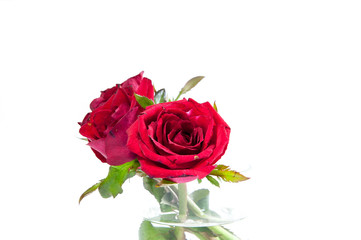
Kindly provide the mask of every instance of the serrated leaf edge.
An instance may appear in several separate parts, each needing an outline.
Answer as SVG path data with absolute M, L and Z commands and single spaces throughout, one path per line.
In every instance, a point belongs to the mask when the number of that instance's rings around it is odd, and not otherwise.
M 217 165 L 215 169 L 209 174 L 218 177 L 218 179 L 221 179 L 226 182 L 230 182 L 235 183 L 243 181 L 250 179 L 251 178 L 247 177 L 240 173 L 234 170 L 231 170 L 229 166 L 221 165 Z M 233 174 L 232 178 L 239 178 L 236 180 L 228 179 L 227 177 L 232 174 Z

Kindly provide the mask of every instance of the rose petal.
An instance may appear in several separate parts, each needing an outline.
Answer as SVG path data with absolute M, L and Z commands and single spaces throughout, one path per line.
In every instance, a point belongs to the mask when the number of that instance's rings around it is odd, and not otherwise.
M 109 165 L 120 165 L 135 159 L 136 157 L 135 153 L 130 152 L 126 145 L 127 144 L 128 136 L 124 130 L 124 129 L 128 129 L 130 125 L 134 122 L 138 114 L 138 109 L 137 107 L 130 110 L 114 127 L 109 133 L 106 137 L 93 142 L 89 143 L 90 146 L 103 155 Z
M 102 139 L 98 139 L 90 142 L 88 144 L 92 149 L 94 151 L 101 155 L 103 159 L 106 159 L 107 157 L 105 150 L 105 140 L 104 138 L 100 138 Z
M 100 106 L 110 98 L 116 91 L 118 87 L 119 86 L 114 86 L 114 87 L 104 90 L 106 91 L 101 91 L 101 95 L 100 97 L 93 100 L 90 105 L 90 109 L 93 111 Z
M 139 113 L 140 109 L 135 107 L 125 115 L 121 119 L 114 127 L 109 133 L 106 138 L 106 143 L 107 163 L 111 165 L 120 165 L 135 159 L 136 157 L 134 153 L 130 152 L 126 145 L 128 138 L 126 131 L 137 118 Z
M 140 82 L 139 88 L 136 91 L 137 94 L 143 96 L 144 96 L 152 100 L 154 100 L 154 88 L 150 79 L 146 78 L 142 78 Z
M 203 168 L 183 169 L 178 169 L 174 170 L 172 169 L 168 169 L 163 166 L 157 164 L 153 162 L 141 159 L 139 159 L 140 165 L 141 163 L 141 168 L 145 173 L 151 177 L 164 178 L 168 179 L 177 183 L 187 182 L 196 179 L 196 178 L 201 179 L 203 178 L 211 172 L 214 168 L 214 166 L 208 166 Z
M 197 165 L 199 167 L 215 164 L 224 154 L 226 150 L 228 145 L 230 130 L 230 128 L 229 128 L 222 127 L 217 129 L 217 134 L 214 139 L 214 144 L 213 144 L 209 146 L 214 146 L 214 149 L 212 151 L 212 155 L 204 161 L 200 161 Z M 228 143 L 227 144 L 223 144 L 226 143 Z
M 174 102 L 176 106 L 169 107 L 165 107 L 161 114 L 159 114 L 158 119 L 159 120 L 160 118 L 167 118 L 167 116 L 175 116 L 179 118 L 180 119 L 187 120 L 188 118 L 188 116 L 186 112 L 189 109 L 184 109 L 184 107 L 182 104 L 178 104 L 178 102 Z M 165 119 L 166 122 L 167 119 Z M 177 107 L 178 106 L 180 107 Z
M 196 128 L 195 128 L 193 132 L 191 138 L 192 136 L 192 145 L 195 147 L 200 147 L 203 142 L 203 132 L 202 128 L 198 127 Z
M 172 155 L 177 154 L 171 151 L 171 150 L 155 140 L 153 137 L 150 137 L 150 138 L 155 146 L 156 152 L 159 154 L 167 156 L 168 155 Z
M 212 118 L 208 115 L 198 115 L 196 116 L 192 116 L 188 119 L 194 123 L 194 125 L 202 129 L 202 135 L 204 135 L 207 131 L 210 125 L 212 126 L 211 122 L 213 122 Z
M 159 143 L 163 143 L 163 131 L 164 123 L 162 118 L 160 119 L 155 123 L 157 123 L 156 132 L 156 139 Z
M 111 103 L 111 108 L 113 112 L 114 110 L 113 116 L 112 114 L 113 119 L 118 119 L 122 117 L 130 108 L 130 101 L 129 97 L 126 93 L 124 89 L 120 88 L 118 88 Z
M 101 160 L 101 162 L 106 163 L 106 159 L 102 154 L 95 150 L 96 149 L 91 148 L 94 153 L 99 160 Z
M 157 119 L 158 114 L 164 109 L 158 105 L 162 105 L 160 104 L 153 104 L 155 105 L 151 105 L 146 108 L 146 114 L 145 112 L 142 116 L 141 114 L 142 118 L 143 116 L 142 121 L 147 125 L 148 125 L 152 122 L 156 121 Z
M 155 149 L 150 150 L 149 145 L 147 145 L 140 141 L 138 144 L 139 144 L 139 148 L 141 152 L 142 153 L 137 155 L 139 155 L 147 158 L 151 161 L 157 162 L 165 165 L 170 166 L 174 165 L 167 157 L 159 154 L 155 151 L 153 150 Z M 133 149 L 128 145 L 131 151 L 133 151 Z M 154 148 L 154 146 L 150 146 L 153 148 Z
M 213 164 L 217 162 L 224 154 L 228 146 L 229 139 L 230 133 L 230 128 L 228 127 L 219 127 L 217 130 L 216 144 L 215 145 L 216 147 L 213 151 L 213 155 L 212 153 L 213 160 L 209 163 L 212 164 Z M 226 144 L 221 144 L 225 142 Z
M 79 132 L 81 135 L 91 140 L 95 140 L 101 137 L 100 136 L 100 135 L 96 128 L 92 122 L 90 118 L 91 118 L 91 114 L 89 112 L 85 117 L 83 121 L 80 129 Z
M 184 155 L 171 155 L 166 157 L 169 159 L 167 160 L 173 164 L 169 165 L 172 168 L 183 167 L 182 163 L 183 164 L 186 164 L 186 166 L 190 166 L 189 163 L 196 165 L 204 159 L 208 159 L 212 154 L 214 147 L 214 145 L 210 145 L 210 146 L 201 152 L 196 154 Z
M 136 92 L 139 87 L 141 80 L 143 77 L 143 73 L 144 73 L 143 71 L 137 75 L 132 77 L 128 79 L 120 85 L 125 91 L 129 97 L 134 97 L 134 93 Z
M 191 138 L 189 134 L 188 136 L 184 131 L 179 131 L 175 136 L 173 139 L 173 142 L 178 145 L 181 146 L 187 145 L 189 146 Z
M 144 116 L 144 115 L 140 116 L 139 115 L 138 125 L 138 129 L 140 138 L 148 147 L 149 148 L 153 151 L 154 151 L 154 147 L 150 138 L 149 139 L 149 134 L 146 126 L 143 120 Z
M 155 134 L 157 127 L 157 126 L 156 122 L 152 122 L 149 126 L 148 124 L 148 130 L 147 128 L 148 136 L 150 137 L 154 137 L 152 138 L 156 137 Z
M 202 144 L 203 138 L 201 131 L 201 129 L 197 128 L 199 130 L 195 130 L 194 134 L 192 134 L 192 138 L 197 138 L 194 145 L 190 145 L 194 143 L 193 142 L 187 143 L 181 144 L 183 143 L 178 143 L 174 142 L 171 140 L 168 141 L 168 146 L 172 151 L 177 153 L 181 155 L 188 155 L 200 153 L 201 151 Z M 180 131 L 177 135 L 181 134 Z M 199 132 L 200 136 L 199 136 L 197 132 Z
M 92 113 L 92 122 L 91 122 L 95 127 L 99 133 L 100 137 L 104 137 L 105 136 L 105 132 L 107 128 L 107 126 L 111 124 L 112 122 L 111 113 L 113 113 L 109 110 L 97 110 L 101 108 L 99 108 L 93 112 Z
M 209 102 L 204 102 L 206 103 L 200 104 L 205 107 L 209 110 L 209 112 L 215 120 L 217 124 L 218 125 L 222 125 L 228 128 L 231 128 L 228 125 L 215 109 L 213 108 Z M 194 101 L 193 99 L 190 100 Z
M 139 145 L 141 141 L 138 130 L 138 126 L 139 122 L 137 121 L 135 121 L 127 130 L 128 139 L 127 144 L 127 146 L 130 150 L 131 151 L 137 155 L 144 157 Z

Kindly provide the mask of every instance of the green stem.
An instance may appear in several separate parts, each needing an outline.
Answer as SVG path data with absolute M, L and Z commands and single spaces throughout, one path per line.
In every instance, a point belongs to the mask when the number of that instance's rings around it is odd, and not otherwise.
M 175 100 L 173 101 L 177 101 L 182 94 L 182 92 L 179 92 L 179 93 Z
M 176 239 L 177 240 L 185 240 L 184 228 L 182 227 L 177 227 L 179 226 L 175 227 L 175 231 L 174 232 Z
M 180 183 L 178 189 L 179 207 L 179 220 L 184 223 L 187 218 L 187 200 L 188 196 L 187 191 L 187 187 L 186 183 Z
M 182 223 L 186 221 L 187 217 L 187 198 L 188 196 L 187 191 L 187 187 L 186 183 L 180 183 L 178 186 L 178 190 L 179 210 L 179 221 Z M 184 228 L 182 227 L 176 227 L 175 229 L 175 233 L 177 240 L 183 240 L 185 239 L 184 232 Z

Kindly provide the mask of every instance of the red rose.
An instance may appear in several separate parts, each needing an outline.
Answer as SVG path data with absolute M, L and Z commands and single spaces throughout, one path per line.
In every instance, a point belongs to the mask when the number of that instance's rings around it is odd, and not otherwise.
M 101 92 L 101 96 L 93 100 L 90 105 L 92 111 L 85 116 L 84 120 L 80 123 L 81 127 L 79 133 L 89 139 L 89 145 L 100 160 L 111 165 L 119 165 L 135 159 L 136 155 L 128 150 L 126 146 L 128 137 L 126 131 L 132 123 L 136 120 L 138 115 L 144 109 L 135 101 L 134 93 L 154 99 L 154 89 L 151 80 L 143 77 L 143 71 L 139 75 L 135 76 L 120 84 Z
M 208 175 L 214 168 L 214 164 L 219 160 L 226 150 L 229 140 L 230 128 L 226 123 L 208 102 L 200 104 L 192 99 L 188 100 L 184 99 L 179 101 L 163 103 L 150 106 L 141 114 L 128 130 L 128 148 L 133 152 L 137 154 L 142 170 L 151 177 L 158 178 L 164 178 L 179 183 L 192 181 L 197 178 L 201 179 Z

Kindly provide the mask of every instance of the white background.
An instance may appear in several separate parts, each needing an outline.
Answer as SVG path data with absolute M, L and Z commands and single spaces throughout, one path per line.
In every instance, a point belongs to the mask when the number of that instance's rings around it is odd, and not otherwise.
M 124 186 L 125 193 L 115 199 L 102 199 L 98 193 L 91 194 L 79 206 L 77 202 L 80 193 L 107 175 L 108 165 L 100 163 L 80 138 L 78 123 L 89 110 L 89 102 L 103 90 L 123 81 L 143 70 L 157 88 L 166 88 L 170 96 L 175 96 L 186 81 L 201 74 L 207 77 L 187 96 L 202 102 L 216 100 L 220 113 L 232 128 L 229 149 L 220 162 L 240 171 L 252 179 L 238 184 L 223 184 L 224 191 L 248 217 L 232 227 L 244 239 L 260 240 L 271 239 L 294 240 L 303 239 L 361 239 L 360 151 L 361 135 L 360 91 L 361 63 L 361 7 L 359 1 L 306 0 L 302 1 L 158 1 L 102 1 L 86 0 L 38 1 L 0 0 L 0 159 L 0 239 L 137 239 L 137 231 L 143 211 L 153 200 L 142 187 L 141 182 L 135 178 Z

